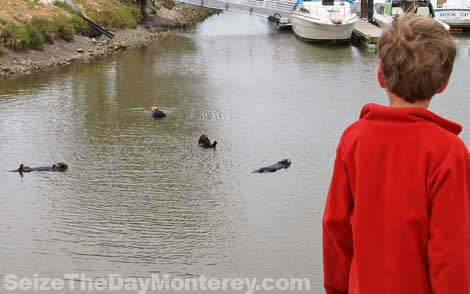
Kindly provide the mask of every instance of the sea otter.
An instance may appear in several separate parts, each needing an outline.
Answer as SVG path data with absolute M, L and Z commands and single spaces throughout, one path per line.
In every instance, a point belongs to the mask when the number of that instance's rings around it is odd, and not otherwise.
M 162 111 L 160 110 L 156 107 L 152 107 L 151 109 L 152 113 L 151 116 L 155 118 L 162 118 L 166 116 L 166 114 Z
M 292 162 L 288 159 L 284 159 L 284 160 L 277 162 L 277 163 L 267 167 L 263 167 L 252 172 L 255 173 L 259 173 L 274 172 L 278 170 L 283 168 L 286 169 L 290 167 L 291 163 Z
M 51 165 L 53 166 L 48 166 L 36 167 L 32 168 L 27 166 L 24 166 L 24 164 L 20 164 L 19 168 L 16 170 L 12 170 L 12 172 L 29 173 L 27 172 L 38 171 L 45 171 L 62 172 L 67 170 L 68 169 L 68 165 L 67 164 L 62 162 L 58 162 L 58 163 Z
M 215 150 L 217 143 L 217 141 L 213 141 L 213 143 L 210 142 L 210 140 L 207 135 L 203 134 L 199 137 L 198 145 L 205 148 L 214 148 Z

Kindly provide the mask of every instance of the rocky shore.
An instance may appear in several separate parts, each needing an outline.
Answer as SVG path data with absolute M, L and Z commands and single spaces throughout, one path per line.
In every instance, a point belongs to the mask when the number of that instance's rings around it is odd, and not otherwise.
M 57 40 L 54 44 L 45 46 L 42 51 L 32 50 L 24 52 L 18 52 L 6 49 L 2 49 L 2 53 L 0 56 L 0 79 L 6 79 L 11 77 L 45 70 L 51 68 L 76 63 L 84 63 L 91 62 L 98 58 L 131 48 L 139 47 L 149 43 L 157 41 L 167 35 L 170 30 L 191 26 L 218 12 L 217 10 L 198 7 L 187 4 L 178 4 L 171 10 L 167 11 L 163 11 L 157 16 L 149 16 L 144 23 L 138 26 L 137 29 L 127 29 L 116 32 L 114 39 L 109 39 L 104 36 L 93 38 L 82 36 L 75 36 L 74 41 L 70 42 L 62 40 Z

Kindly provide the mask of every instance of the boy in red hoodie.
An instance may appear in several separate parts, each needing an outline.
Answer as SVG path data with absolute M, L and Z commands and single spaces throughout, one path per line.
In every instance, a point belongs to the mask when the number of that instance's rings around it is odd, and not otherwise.
M 427 110 L 430 100 L 434 94 L 444 91 L 450 78 L 456 53 L 455 44 L 443 26 L 431 18 L 413 15 L 403 15 L 388 28 L 384 30 L 378 44 L 379 63 L 377 69 L 377 76 L 380 86 L 386 90 L 390 101 L 390 107 L 367 103 L 362 110 L 359 120 L 345 130 L 338 146 L 332 179 L 327 199 L 323 221 L 324 284 L 327 294 L 470 294 L 470 155 L 462 140 L 457 137 L 462 127 Z

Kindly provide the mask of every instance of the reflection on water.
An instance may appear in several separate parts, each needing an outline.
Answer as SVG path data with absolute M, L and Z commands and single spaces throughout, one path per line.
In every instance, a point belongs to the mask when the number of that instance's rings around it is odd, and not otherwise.
M 343 128 L 356 118 L 362 105 L 368 101 L 385 102 L 385 96 L 375 83 L 376 56 L 351 46 L 335 47 L 317 46 L 299 41 L 288 32 L 277 31 L 261 18 L 245 15 L 226 13 L 214 17 L 192 30 L 173 34 L 156 45 L 137 49 L 103 60 L 93 65 L 76 65 L 45 73 L 0 82 L 0 187 L 0 276 L 10 273 L 27 276 L 36 273 L 52 276 L 80 272 L 99 277 L 114 273 L 130 276 L 146 277 L 153 273 L 168 273 L 180 276 L 206 275 L 256 277 L 310 277 L 314 293 L 321 293 L 321 216 L 336 144 Z M 470 121 L 464 110 L 470 107 L 465 69 L 469 66 L 469 38 L 458 35 L 459 55 L 449 90 L 433 102 L 433 109 L 468 126 Z M 24 163 L 30 165 L 45 165 L 64 160 L 71 168 L 65 173 L 26 174 L 24 178 L 6 171 Z M 288 157 L 293 161 L 291 168 L 267 175 L 251 174 L 254 169 L 277 162 Z M 202 132 L 219 141 L 218 150 L 199 149 L 196 141 Z M 164 120 L 152 120 L 148 109 L 155 104 L 168 114 Z M 468 143 L 469 131 L 464 129 L 463 138 Z

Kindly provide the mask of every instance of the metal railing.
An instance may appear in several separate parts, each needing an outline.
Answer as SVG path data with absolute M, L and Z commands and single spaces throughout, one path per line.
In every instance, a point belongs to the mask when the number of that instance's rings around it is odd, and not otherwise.
M 210 8 L 214 8 L 245 13 L 266 17 L 270 16 L 277 15 L 281 23 L 286 23 L 290 22 L 290 16 L 293 7 L 296 1 L 290 0 L 177 0 L 175 1 L 198 5 Z

